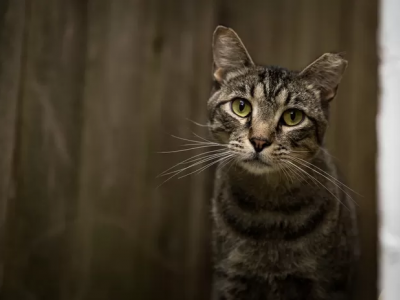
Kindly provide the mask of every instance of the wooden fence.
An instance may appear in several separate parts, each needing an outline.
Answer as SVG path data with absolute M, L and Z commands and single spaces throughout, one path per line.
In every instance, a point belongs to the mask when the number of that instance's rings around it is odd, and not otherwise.
M 157 175 L 180 160 L 184 155 L 159 155 L 157 151 L 178 149 L 180 143 L 169 134 L 190 138 L 192 131 L 204 136 L 208 133 L 185 119 L 205 122 L 211 71 L 211 35 L 217 23 L 233 27 L 241 36 L 256 62 L 300 68 L 324 52 L 342 50 L 347 52 L 349 66 L 334 104 L 328 144 L 347 178 L 350 186 L 365 197 L 358 199 L 363 249 L 359 298 L 365 300 L 376 299 L 376 150 L 375 119 L 377 111 L 377 0 L 256 0 L 250 1 L 200 0 L 2 0 L 0 7 L 0 298 L 6 300 L 70 300 L 91 299 L 208 300 L 210 288 L 210 235 L 209 202 L 213 178 L 212 171 L 178 180 L 173 180 L 156 189 L 161 182 Z

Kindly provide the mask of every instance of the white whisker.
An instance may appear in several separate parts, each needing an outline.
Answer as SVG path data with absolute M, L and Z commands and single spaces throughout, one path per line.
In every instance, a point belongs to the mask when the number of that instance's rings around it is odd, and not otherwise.
M 348 196 L 349 196 L 351 200 L 352 200 L 358 205 L 356 201 L 343 189 L 339 186 L 339 184 L 360 196 L 362 196 L 341 182 L 336 178 L 320 168 L 315 165 L 300 158 L 289 156 L 293 159 L 297 160 L 297 162 L 319 174 L 324 177 L 328 180 L 332 182 L 334 184 L 340 189 Z M 314 169 L 315 168 L 322 172 L 323 173 L 321 173 Z
M 200 127 L 206 127 L 208 128 L 212 126 L 205 124 L 203 124 L 199 123 L 188 118 L 186 118 L 186 120 Z
M 315 180 L 312 180 L 311 183 L 309 182 L 309 178 L 304 176 L 304 174 L 303 174 L 296 169 L 289 165 L 289 167 L 294 174 L 294 176 L 298 176 L 304 181 L 308 184 L 309 184 L 313 183 L 316 184 Z
M 288 171 L 290 171 L 294 176 L 295 177 L 300 177 L 300 179 L 308 183 L 309 185 L 309 183 L 306 177 L 301 173 L 290 165 L 288 165 Z
M 357 206 L 359 206 L 357 202 L 342 188 L 335 182 L 328 177 L 312 168 L 304 164 L 299 161 L 296 162 L 304 167 L 309 168 L 309 169 L 323 177 L 333 184 L 349 197 Z
M 204 144 L 204 141 L 190 140 L 192 139 L 183 138 L 173 135 L 171 135 L 171 137 L 181 140 L 193 143 L 202 144 Z M 221 145 L 223 144 L 213 143 L 215 142 L 206 141 L 209 143 L 215 145 Z
M 201 160 L 198 161 L 194 163 L 189 166 L 185 167 L 181 169 L 165 173 L 164 173 L 160 176 L 164 176 L 176 173 L 178 174 L 185 170 L 186 170 L 195 166 L 209 161 L 215 158 L 218 158 L 223 156 L 228 155 L 229 152 L 225 152 L 227 153 L 220 153 L 212 155 L 205 157 L 201 157 Z
M 281 175 L 281 173 L 284 174 L 288 182 L 291 182 L 289 181 L 293 182 L 293 181 L 288 174 L 284 169 L 284 167 L 280 166 L 282 165 L 278 163 L 277 165 Z
M 204 138 L 193 132 L 192 133 L 193 135 L 197 137 L 206 142 L 215 144 L 219 144 L 220 143 L 216 143 L 208 140 Z
M 171 170 L 180 165 L 190 163 L 195 161 L 198 159 L 200 159 L 208 157 L 208 155 L 213 154 L 220 152 L 227 151 L 226 149 L 219 149 L 215 150 L 209 151 L 195 155 L 189 158 L 184 160 L 185 161 L 180 162 L 164 171 L 160 174 L 157 177 L 157 178 L 161 176 L 167 172 Z
M 226 165 L 230 163 L 228 162 L 233 162 L 231 161 L 235 158 L 233 157 L 230 158 L 230 159 L 225 162 L 221 163 L 217 168 L 217 169 L 221 169 Z
M 204 143 L 203 145 L 208 145 L 210 147 L 228 147 L 228 145 L 221 145 L 223 144 L 219 145 L 211 144 Z M 202 144 L 200 144 L 183 144 L 180 146 L 198 146 Z
M 310 174 L 308 173 L 304 170 L 295 164 L 290 161 L 286 160 L 286 162 L 292 165 L 299 170 L 317 182 L 329 192 L 333 197 L 347 209 L 350 211 L 350 210 L 338 197 L 323 184 L 318 180 Z
M 183 149 L 170 151 L 167 151 L 157 152 L 163 154 L 167 154 L 174 153 L 183 152 L 187 151 L 200 149 L 209 147 L 211 146 L 206 145 L 208 146 L 200 146 L 192 148 L 187 149 Z
M 230 157 L 234 155 L 232 154 L 229 155 L 225 157 L 220 158 L 215 161 L 214 161 L 199 169 L 192 172 L 179 177 L 177 178 L 179 179 L 183 178 L 192 174 L 195 173 L 197 174 L 203 171 L 209 167 L 211 167 L 213 165 Z
M 155 188 L 157 189 L 164 184 L 184 171 L 195 166 L 206 162 L 210 160 L 216 159 L 216 157 L 212 157 L 214 158 L 209 158 L 191 165 L 185 168 L 175 171 L 164 174 L 163 175 L 163 176 L 172 174 L 172 175 L 159 185 Z M 227 155 L 229 155 L 228 153 Z

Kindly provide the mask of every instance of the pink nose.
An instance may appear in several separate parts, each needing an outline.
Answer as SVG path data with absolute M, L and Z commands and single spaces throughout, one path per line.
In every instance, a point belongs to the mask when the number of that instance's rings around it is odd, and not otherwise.
M 251 138 L 250 141 L 252 144 L 256 152 L 260 152 L 265 148 L 271 145 L 271 142 L 267 141 L 269 140 L 256 138 Z

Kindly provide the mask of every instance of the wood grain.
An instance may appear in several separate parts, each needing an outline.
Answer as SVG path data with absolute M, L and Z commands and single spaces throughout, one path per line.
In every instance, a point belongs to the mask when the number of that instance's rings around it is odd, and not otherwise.
M 24 1 L 3 1 L 0 5 L 0 147 L 1 151 L 0 160 L 0 259 L 0 289 L 4 283 L 4 266 L 6 254 L 6 248 L 7 230 L 9 226 L 7 223 L 7 215 L 8 209 L 15 196 L 15 181 L 13 180 L 14 168 L 14 155 L 17 145 L 17 140 L 18 106 L 20 95 L 20 81 L 22 74 L 25 19 L 26 10 Z
M 376 47 L 377 1 L 345 0 L 335 1 L 303 0 L 255 0 L 248 3 L 243 1 L 149 0 L 7 0 L 0 5 L 0 299 L 74 300 L 89 299 L 203 300 L 209 298 L 211 281 L 209 200 L 212 192 L 213 170 L 178 180 L 172 180 L 156 188 L 164 181 L 156 176 L 191 154 L 160 154 L 156 152 L 180 149 L 181 141 L 172 138 L 170 134 L 193 139 L 192 131 L 207 138 L 207 130 L 188 121 L 206 123 L 206 106 L 211 80 L 211 35 L 217 23 L 232 27 L 239 33 L 255 61 L 261 64 L 278 64 L 298 70 L 323 53 L 331 51 L 346 51 L 349 65 L 337 98 L 333 104 L 327 144 L 344 173 L 350 186 L 365 197 L 358 198 L 363 251 L 358 299 L 376 299 L 376 147 L 375 118 L 377 110 L 377 51 Z

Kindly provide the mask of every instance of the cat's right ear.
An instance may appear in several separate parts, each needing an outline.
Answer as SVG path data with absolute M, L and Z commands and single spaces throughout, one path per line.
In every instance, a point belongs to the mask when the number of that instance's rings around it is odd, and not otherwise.
M 344 57 L 344 52 L 340 53 L 326 53 L 324 54 L 309 65 L 302 71 L 301 71 L 299 75 L 302 79 L 306 80 L 316 87 L 316 89 L 319 90 L 322 100 L 329 102 L 335 97 L 339 84 L 344 73 L 347 67 L 347 61 Z
M 223 26 L 217 26 L 214 32 L 213 37 L 213 61 L 214 59 L 213 74 L 214 78 L 217 82 L 221 82 L 229 71 L 235 69 L 246 67 L 255 66 L 245 47 L 239 37 L 234 30 Z

